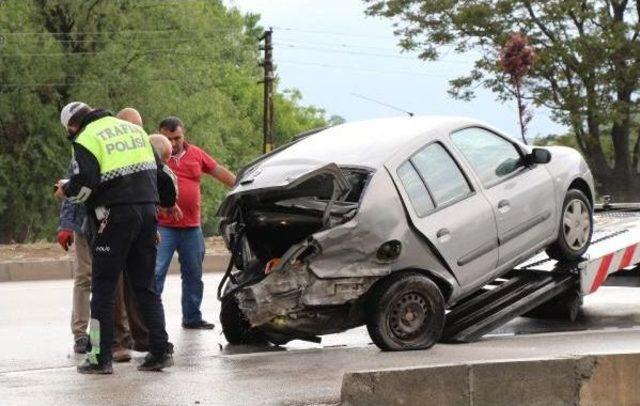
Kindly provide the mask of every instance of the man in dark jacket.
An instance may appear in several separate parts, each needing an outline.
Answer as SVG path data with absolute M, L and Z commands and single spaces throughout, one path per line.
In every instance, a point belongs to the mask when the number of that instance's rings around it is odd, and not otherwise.
M 68 132 L 74 150 L 73 174 L 67 182 L 59 181 L 55 195 L 60 198 L 67 198 L 71 203 L 84 203 L 97 228 L 93 249 L 91 315 L 89 330 L 91 349 L 86 358 L 78 367 L 78 372 L 93 374 L 112 374 L 111 344 L 113 340 L 113 297 L 116 284 L 123 269 L 127 272 L 145 324 L 149 330 L 149 352 L 138 370 L 160 370 L 173 364 L 173 348 L 166 333 L 164 311 L 160 297 L 154 289 L 155 244 L 157 230 L 156 205 L 167 208 L 175 207 L 175 193 L 158 196 L 158 182 L 172 182 L 161 169 L 163 165 L 154 152 L 143 129 L 112 116 L 104 110 L 95 110 L 80 102 L 72 102 L 61 110 L 61 122 Z

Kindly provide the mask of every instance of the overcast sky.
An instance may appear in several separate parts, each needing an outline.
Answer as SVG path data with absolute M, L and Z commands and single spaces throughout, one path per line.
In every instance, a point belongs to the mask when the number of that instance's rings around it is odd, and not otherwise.
M 450 54 L 437 62 L 421 62 L 414 55 L 400 52 L 390 19 L 365 17 L 363 1 L 358 0 L 225 0 L 226 4 L 247 12 L 260 13 L 262 26 L 274 28 L 274 57 L 280 82 L 280 89 L 297 88 L 303 93 L 304 103 L 322 107 L 331 115 L 339 115 L 350 121 L 402 115 L 400 111 L 366 100 L 353 94 L 379 101 L 416 114 L 461 115 L 482 119 L 516 137 L 519 133 L 515 101 L 501 105 L 489 91 L 480 91 L 477 98 L 471 102 L 458 101 L 448 96 L 449 81 L 471 71 L 474 59 L 473 55 Z M 550 120 L 548 112 L 542 109 L 536 109 L 529 130 L 529 137 L 564 132 L 563 128 Z

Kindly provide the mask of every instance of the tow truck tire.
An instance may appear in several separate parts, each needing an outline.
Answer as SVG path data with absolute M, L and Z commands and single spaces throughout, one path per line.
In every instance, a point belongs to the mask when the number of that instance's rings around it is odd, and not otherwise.
M 367 329 L 372 340 L 381 349 L 385 351 L 413 350 L 426 349 L 434 345 L 441 337 L 445 319 L 445 305 L 443 296 L 437 285 L 426 276 L 417 272 L 401 272 L 390 276 L 374 286 L 368 298 L 366 321 Z
M 576 291 L 571 291 L 560 295 L 560 296 L 545 303 L 524 314 L 523 317 L 538 319 L 558 320 L 575 321 L 580 313 L 583 302 L 582 296 Z
M 591 204 L 589 200 L 582 191 L 575 189 L 570 189 L 567 193 L 564 200 L 559 222 L 560 222 L 557 240 L 546 249 L 547 255 L 551 258 L 560 261 L 573 262 L 579 260 L 589 247 L 593 231 L 593 212 Z M 580 232 L 584 241 L 576 240 L 577 237 L 571 237 L 571 227 L 580 227 Z M 581 227 L 589 227 L 588 231 Z M 574 241 L 568 241 L 570 237 Z
M 236 298 L 232 294 L 222 299 L 221 305 L 220 320 L 224 335 L 228 342 L 235 345 L 244 344 L 266 344 L 268 339 L 259 331 L 251 327 L 248 321 L 240 309 Z

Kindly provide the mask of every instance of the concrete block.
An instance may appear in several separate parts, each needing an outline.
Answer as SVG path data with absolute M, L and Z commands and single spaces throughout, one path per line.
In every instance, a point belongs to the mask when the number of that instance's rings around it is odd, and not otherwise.
M 427 368 L 393 369 L 377 371 L 348 373 L 344 375 L 341 394 L 343 405 L 353 406 L 364 405 L 370 406 L 397 405 L 453 405 L 468 406 L 470 402 L 470 395 L 468 383 L 469 367 L 464 365 Z
M 343 405 L 401 405 L 405 406 L 420 405 L 439 405 L 508 406 L 517 405 L 552 406 L 556 405 L 599 406 L 640 405 L 640 354 L 615 354 L 580 357 L 532 360 L 522 360 L 394 369 L 345 373 L 341 392 Z
M 10 277 L 10 265 L 7 263 L 0 263 L 0 282 L 6 282 L 11 280 Z
M 229 259 L 229 255 L 225 254 L 212 254 L 210 255 L 205 255 L 203 265 L 203 272 L 225 272 Z M 169 270 L 169 274 L 175 274 L 180 272 L 180 267 L 179 260 L 177 255 L 175 255 L 172 260 Z
M 19 281 L 52 280 L 73 278 L 73 273 L 74 261 L 69 259 L 61 260 L 33 260 L 21 262 L 17 261 L 5 262 L 0 262 L 0 282 Z M 229 258 L 229 254 L 209 254 L 204 257 L 203 272 L 224 272 L 228 263 Z M 169 273 L 179 273 L 179 262 L 177 256 L 175 256 L 170 267 Z
M 468 384 L 473 398 L 473 405 L 511 406 L 520 405 L 561 406 L 572 404 L 578 391 L 578 381 L 574 378 L 576 367 L 576 359 L 559 359 L 471 364 Z
M 17 262 L 6 263 L 10 265 L 8 268 L 10 281 L 25 281 L 46 280 L 67 279 L 72 277 L 72 262 L 67 260 L 45 260 L 41 261 Z
M 596 357 L 587 357 L 592 359 L 594 366 L 589 370 L 584 370 L 580 373 L 584 378 L 579 392 L 581 405 L 603 405 L 622 406 L 626 405 L 633 406 L 640 404 L 640 368 L 640 354 L 616 354 Z

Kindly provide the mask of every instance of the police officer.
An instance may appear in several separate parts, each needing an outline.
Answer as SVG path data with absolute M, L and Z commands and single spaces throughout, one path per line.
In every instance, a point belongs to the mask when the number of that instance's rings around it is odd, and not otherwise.
M 89 331 L 91 350 L 77 369 L 80 374 L 112 374 L 111 346 L 113 341 L 113 310 L 114 290 L 121 272 L 126 271 L 139 305 L 142 317 L 149 330 L 149 352 L 138 369 L 158 371 L 173 364 L 173 346 L 168 341 L 162 302 L 154 287 L 154 271 L 156 255 L 156 204 L 169 209 L 175 205 L 175 191 L 158 196 L 158 184 L 173 183 L 149 142 L 147 135 L 142 128 L 111 116 L 109 112 L 92 108 L 81 102 L 71 102 L 61 110 L 61 123 L 67 130 L 73 146 L 73 175 L 68 181 L 60 180 L 57 185 L 56 196 L 80 204 L 85 204 L 92 215 L 95 226 L 93 245 L 91 316 Z

